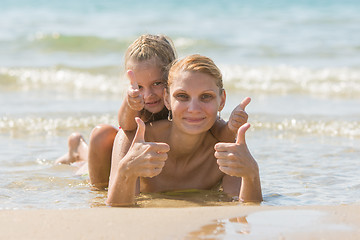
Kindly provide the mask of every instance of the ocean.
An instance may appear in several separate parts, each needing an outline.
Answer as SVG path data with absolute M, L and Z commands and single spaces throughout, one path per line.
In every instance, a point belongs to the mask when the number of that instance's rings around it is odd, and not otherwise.
M 92 127 L 103 122 L 117 126 L 116 115 L 127 87 L 127 80 L 123 77 L 124 53 L 128 45 L 140 35 L 146 33 L 167 35 L 173 39 L 179 57 L 196 53 L 211 57 L 223 72 L 227 101 L 221 116 L 227 119 L 233 109 L 245 97 L 251 97 L 252 101 L 247 108 L 251 128 L 247 135 L 247 143 L 259 164 L 265 205 L 284 206 L 358 204 L 360 197 L 360 26 L 360 1 L 348 0 L 241 1 L 233 0 L 224 1 L 156 0 L 139 1 L 93 0 L 63 1 L 23 0 L 0 0 L 0 205 L 0 209 L 49 209 L 84 208 L 103 206 L 107 192 L 91 190 L 85 177 L 75 176 L 75 167 L 55 165 L 53 161 L 67 151 L 67 136 L 74 131 L 82 132 L 87 141 Z M 141 196 L 148 199 L 161 197 Z

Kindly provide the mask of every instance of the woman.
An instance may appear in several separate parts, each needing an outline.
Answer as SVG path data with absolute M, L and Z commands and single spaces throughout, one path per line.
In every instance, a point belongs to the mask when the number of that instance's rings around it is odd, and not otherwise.
M 225 92 L 223 88 L 221 73 L 211 59 L 198 55 L 192 55 L 174 63 L 169 71 L 168 82 L 164 98 L 165 104 L 169 111 L 169 120 L 158 121 L 145 125 L 138 117 L 136 121 L 138 126 L 137 131 L 119 131 L 115 139 L 112 157 L 110 180 L 107 203 L 112 206 L 121 206 L 133 204 L 135 195 L 140 192 L 158 192 L 188 189 L 212 189 L 221 183 L 225 193 L 234 196 L 238 196 L 241 201 L 262 201 L 261 189 L 258 165 L 250 153 L 245 142 L 245 133 L 250 125 L 245 123 L 239 130 L 236 143 L 221 143 L 211 134 L 210 129 L 214 124 L 217 118 L 217 112 L 223 109 L 225 102 Z

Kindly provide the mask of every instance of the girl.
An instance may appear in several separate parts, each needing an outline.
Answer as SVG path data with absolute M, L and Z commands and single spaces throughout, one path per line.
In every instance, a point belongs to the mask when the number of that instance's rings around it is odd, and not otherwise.
M 131 130 L 136 129 L 135 117 L 140 117 L 143 121 L 148 122 L 166 118 L 169 112 L 164 105 L 163 100 L 163 93 L 166 81 L 166 70 L 169 64 L 173 62 L 177 56 L 171 40 L 165 36 L 145 34 L 141 36 L 132 43 L 128 48 L 125 55 L 125 67 L 131 85 L 119 110 L 118 115 L 119 125 L 125 130 Z M 89 146 L 78 132 L 71 134 L 68 140 L 68 145 L 69 149 L 68 153 L 56 160 L 56 163 L 65 164 L 77 163 L 80 169 L 77 173 L 82 174 L 89 172 L 90 182 L 94 187 L 100 189 L 107 186 L 109 177 L 111 156 L 113 142 L 118 129 L 110 125 L 103 124 L 94 128 L 91 132 Z

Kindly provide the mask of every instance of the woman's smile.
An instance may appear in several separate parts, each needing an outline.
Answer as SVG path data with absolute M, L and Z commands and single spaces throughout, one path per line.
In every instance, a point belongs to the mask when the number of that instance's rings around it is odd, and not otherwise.
M 193 134 L 195 134 L 209 130 L 216 120 L 217 114 L 221 104 L 222 99 L 219 88 L 216 84 L 215 79 L 207 74 L 196 72 L 183 72 L 170 87 L 170 95 L 171 108 L 173 116 L 173 121 L 177 122 L 179 127 L 183 129 L 183 131 Z
M 183 119 L 187 122 L 191 124 L 197 124 L 201 122 L 205 119 L 207 118 L 205 117 L 184 117 Z

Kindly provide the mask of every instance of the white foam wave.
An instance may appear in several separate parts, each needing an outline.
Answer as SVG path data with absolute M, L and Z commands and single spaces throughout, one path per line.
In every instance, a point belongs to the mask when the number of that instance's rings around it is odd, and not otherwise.
M 99 73 L 94 74 L 87 71 L 76 70 L 52 67 L 53 68 L 0 68 L 0 76 L 2 75 L 7 77 L 7 79 L 13 79 L 16 83 L 12 82 L 11 84 L 16 84 L 18 88 L 25 90 L 40 88 L 52 88 L 76 91 L 92 91 L 110 93 L 122 93 L 126 83 L 126 81 L 120 79 L 120 74 L 117 76 Z
M 270 130 L 275 131 L 280 134 L 311 134 L 316 135 L 335 136 L 339 136 L 353 138 L 360 138 L 360 122 L 356 121 L 345 121 L 323 120 L 311 120 L 291 118 L 287 118 L 280 121 L 263 121 L 255 120 L 252 124 L 254 130 Z
M 256 92 L 288 94 L 295 93 L 301 93 L 327 96 L 332 95 L 347 97 L 360 97 L 360 69 L 348 68 L 333 68 L 313 69 L 301 67 L 281 66 L 273 67 L 245 67 L 236 65 L 234 66 L 221 66 L 224 76 L 225 87 L 228 89 L 234 88 L 240 90 Z
M 73 131 L 90 130 L 96 126 L 100 124 L 111 124 L 117 126 L 115 116 L 106 115 L 98 116 L 93 116 L 79 117 L 53 118 L 35 117 L 14 118 L 8 117 L 4 117 L 0 118 L 0 132 L 12 134 L 44 134 L 53 135 L 59 132 L 64 131 Z
M 251 67 L 235 65 L 220 65 L 224 78 L 225 89 L 231 90 L 273 94 L 294 94 L 292 93 L 308 94 L 327 97 L 331 97 L 360 98 L 360 69 L 356 68 L 333 68 L 313 69 L 302 67 L 283 66 Z M 15 87 L 25 90 L 30 90 L 36 88 L 54 88 L 60 90 L 84 92 L 107 93 L 123 93 L 127 87 L 128 81 L 122 78 L 120 73 L 101 71 L 94 71 L 91 69 L 77 69 L 53 67 L 49 68 L 0 68 L 0 81 L 2 85 L 15 85 Z

